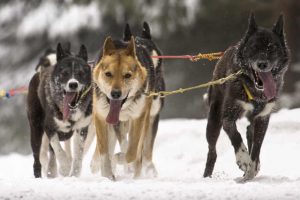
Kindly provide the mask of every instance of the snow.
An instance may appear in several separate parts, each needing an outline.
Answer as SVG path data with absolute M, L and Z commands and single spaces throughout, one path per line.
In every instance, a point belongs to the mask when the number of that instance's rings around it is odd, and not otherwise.
M 69 177 L 65 178 L 61 177 L 54 179 L 34 179 L 32 172 L 33 157 L 14 154 L 0 157 L 0 200 L 5 199 L 76 199 L 174 199 L 241 199 L 245 200 L 256 199 L 300 199 L 300 159 L 299 155 L 300 149 L 300 109 L 294 110 L 283 110 L 272 116 L 267 134 L 261 152 L 261 170 L 258 176 L 253 180 L 243 184 L 237 182 L 242 173 L 235 164 L 234 152 L 229 140 L 223 130 L 217 145 L 218 157 L 212 178 L 202 178 L 206 160 L 207 146 L 205 135 L 206 120 L 199 120 L 177 119 L 161 121 L 155 147 L 154 160 L 159 174 L 157 178 L 146 177 L 136 180 L 127 175 L 123 174 L 122 168 L 117 169 L 117 181 L 113 182 L 100 176 L 100 174 L 92 175 L 89 169 L 89 164 L 95 144 L 92 145 L 84 161 L 83 173 L 80 178 Z M 238 122 L 238 127 L 245 141 L 245 129 L 247 125 L 247 121 L 243 119 Z

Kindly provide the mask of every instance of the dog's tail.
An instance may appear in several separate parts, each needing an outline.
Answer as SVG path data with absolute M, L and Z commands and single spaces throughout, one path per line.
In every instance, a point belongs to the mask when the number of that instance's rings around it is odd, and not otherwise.
M 209 104 L 208 97 L 209 99 L 208 95 L 209 97 L 208 92 L 207 92 L 203 94 L 203 102 L 207 105 Z
M 210 98 L 211 94 L 210 96 L 211 91 L 211 87 L 209 87 L 206 93 L 203 94 L 203 101 L 206 106 L 209 106 L 210 100 Z

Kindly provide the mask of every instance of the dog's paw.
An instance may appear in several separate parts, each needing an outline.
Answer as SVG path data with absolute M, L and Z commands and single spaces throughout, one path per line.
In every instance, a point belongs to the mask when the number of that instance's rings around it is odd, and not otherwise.
M 245 181 L 252 180 L 258 173 L 260 169 L 260 162 L 252 161 L 251 160 L 249 167 L 245 173 L 243 177 L 244 182 Z
M 238 166 L 242 171 L 246 172 L 250 166 L 251 159 L 246 147 L 243 143 L 242 143 L 240 147 L 236 153 L 236 162 Z
M 64 159 L 61 159 L 59 165 L 59 173 L 63 176 L 68 176 L 70 172 L 71 168 L 71 160 L 66 156 L 64 156 Z
M 56 159 L 53 157 L 52 156 L 50 160 L 49 158 L 49 162 L 46 170 L 46 174 L 48 178 L 53 178 L 57 177 L 58 173 L 57 175 L 57 166 Z
M 158 173 L 155 166 L 153 162 L 149 163 L 148 163 L 146 167 L 145 165 L 145 175 L 148 177 L 153 177 L 151 178 L 157 177 Z
M 101 174 L 102 176 L 107 178 L 111 180 L 112 181 L 116 181 L 115 175 L 113 173 L 107 172 L 101 172 Z
M 80 161 L 76 162 L 75 161 L 72 165 L 72 170 L 71 168 L 70 176 L 79 177 L 81 173 L 82 165 L 83 164 L 78 162 Z

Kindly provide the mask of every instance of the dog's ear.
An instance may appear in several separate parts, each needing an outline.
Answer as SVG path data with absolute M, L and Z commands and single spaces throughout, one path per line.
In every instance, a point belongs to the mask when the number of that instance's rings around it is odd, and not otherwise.
M 87 62 L 88 60 L 88 55 L 87 50 L 85 46 L 85 45 L 82 44 L 80 47 L 80 48 L 79 52 L 77 56 L 81 58 L 85 61 Z
M 242 57 L 242 51 L 245 46 L 245 45 L 252 34 L 256 32 L 258 28 L 256 22 L 255 23 L 255 18 L 253 12 L 251 12 L 248 21 L 248 27 L 246 33 L 243 38 L 240 42 L 239 44 L 237 53 L 235 57 L 235 62 L 239 65 L 244 65 Z
M 143 23 L 143 28 L 141 37 L 147 39 L 151 39 L 151 35 L 150 28 L 149 24 L 146 22 Z
M 248 35 L 248 37 L 253 34 L 253 33 L 257 31 L 258 28 L 256 23 L 254 14 L 255 13 L 251 12 L 248 20 L 248 28 L 246 34 L 246 38 Z
M 116 48 L 113 41 L 111 37 L 110 36 L 106 38 L 103 46 L 103 56 L 107 55 L 111 55 L 113 50 L 117 49 Z
M 126 24 L 123 35 L 123 40 L 125 41 L 129 41 L 131 39 L 132 33 L 130 27 L 128 23 L 126 23 Z
M 57 48 L 56 55 L 57 61 L 59 61 L 66 57 L 67 55 L 64 51 L 60 43 L 58 43 Z
M 128 56 L 132 56 L 135 57 L 136 55 L 135 41 L 133 36 L 132 36 L 129 42 L 126 51 L 127 49 L 127 54 Z
M 63 49 L 65 53 L 71 55 L 71 44 L 68 40 L 68 42 L 63 43 L 62 46 Z
M 279 37 L 281 40 L 281 42 L 284 42 L 284 29 L 283 31 L 284 25 L 284 21 L 282 13 L 278 18 L 277 22 L 274 25 L 272 30 L 273 32 L 274 33 L 279 36 Z

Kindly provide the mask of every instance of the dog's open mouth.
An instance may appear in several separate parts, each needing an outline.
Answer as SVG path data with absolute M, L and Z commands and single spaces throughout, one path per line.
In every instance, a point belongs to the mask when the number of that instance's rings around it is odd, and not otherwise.
M 254 71 L 256 70 L 251 69 L 253 74 L 255 86 L 257 90 L 263 90 L 264 88 L 263 87 L 263 83 L 259 76 L 258 72 Z
M 267 72 L 258 72 L 252 69 L 251 69 L 253 74 L 255 86 L 257 90 L 259 90 L 263 91 L 264 95 L 266 96 L 267 100 L 270 100 L 276 97 L 277 93 L 276 88 L 276 84 L 275 82 L 271 71 Z
M 112 99 L 107 98 L 107 100 L 109 104 L 109 112 L 107 116 L 106 121 L 107 123 L 112 124 L 114 125 L 119 123 L 119 117 L 121 110 L 121 109 L 123 105 L 126 101 L 128 96 L 126 98 L 122 100 L 118 100 Z
M 78 106 L 79 99 L 80 95 L 81 92 L 68 92 L 64 91 L 63 100 L 63 120 L 65 120 L 69 118 L 70 116 L 70 111 L 75 110 Z

